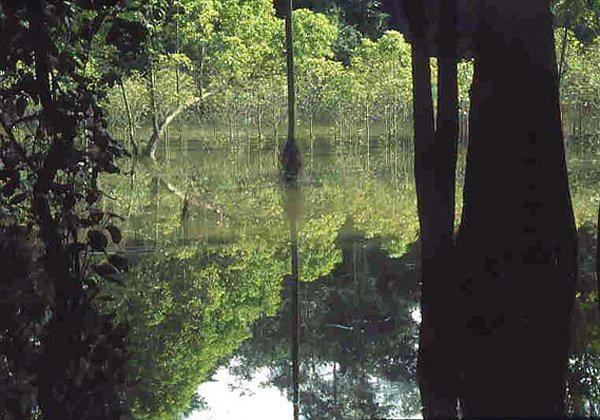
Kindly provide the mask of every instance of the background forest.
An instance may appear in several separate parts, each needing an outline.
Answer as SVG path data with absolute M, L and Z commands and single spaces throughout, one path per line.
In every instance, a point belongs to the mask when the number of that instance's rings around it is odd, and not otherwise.
M 287 131 L 284 21 L 276 17 L 272 0 L 105 0 L 13 2 L 0 1 L 0 57 L 0 182 L 0 265 L 9 267 L 0 283 L 0 418 L 113 418 L 178 419 L 210 408 L 196 391 L 221 368 L 242 381 L 267 368 L 271 384 L 290 396 L 292 383 L 289 373 L 289 235 L 276 160 Z M 294 21 L 299 141 L 304 154 L 302 221 L 300 230 L 302 331 L 301 404 L 307 416 L 351 418 L 410 416 L 421 410 L 414 370 L 418 337 L 418 225 L 413 164 L 411 47 L 400 32 L 388 29 L 387 17 L 376 0 L 297 0 Z M 600 176 L 600 8 L 599 0 L 562 0 L 554 2 L 556 51 L 570 181 L 581 249 L 575 330 L 567 381 L 569 414 L 600 415 L 600 336 L 594 263 Z M 458 65 L 460 124 L 458 183 L 464 177 L 472 62 L 466 59 Z M 435 81 L 437 61 L 430 61 Z
M 111 126 L 125 139 L 136 139 L 140 130 L 145 134 L 141 144 L 133 146 L 148 155 L 174 118 L 213 130 L 213 141 L 235 144 L 243 139 L 264 146 L 277 141 L 284 133 L 286 97 L 285 63 L 283 46 L 284 31 L 280 21 L 274 16 L 271 2 L 265 0 L 235 1 L 207 1 L 156 2 L 137 15 L 150 30 L 146 54 L 140 63 L 127 63 L 131 70 L 109 94 L 108 105 Z M 388 140 L 404 137 L 412 109 L 411 95 L 410 47 L 401 34 L 385 28 L 385 15 L 377 9 L 375 2 L 341 2 L 296 2 L 294 34 L 297 71 L 297 97 L 301 123 L 313 139 L 315 122 L 328 124 L 335 138 L 358 139 L 369 142 L 371 125 L 380 124 Z M 598 7 L 594 2 L 577 4 L 560 2 L 556 5 L 557 13 L 556 43 L 562 82 L 561 89 L 566 134 L 582 136 L 598 131 L 598 97 L 600 93 L 597 68 L 600 60 L 598 33 Z M 472 65 L 467 61 L 459 64 L 459 92 L 462 136 L 466 134 L 466 120 Z

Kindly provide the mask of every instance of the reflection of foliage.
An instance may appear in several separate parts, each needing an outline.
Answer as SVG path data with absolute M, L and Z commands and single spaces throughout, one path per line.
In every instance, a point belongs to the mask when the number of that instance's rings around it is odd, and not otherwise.
M 130 372 L 132 378 L 141 378 L 143 369 L 149 370 L 145 381 L 136 383 L 137 401 L 153 401 L 153 414 L 166 416 L 182 409 L 191 400 L 195 385 L 207 379 L 218 365 L 226 362 L 249 334 L 253 320 L 277 308 L 281 277 L 289 270 L 289 229 L 284 215 L 282 193 L 276 184 L 277 168 L 272 154 L 250 150 L 237 154 L 211 148 L 209 140 L 189 141 L 191 154 L 174 146 L 173 157 L 155 165 L 138 162 L 133 180 L 103 176 L 101 186 L 114 200 L 105 200 L 106 209 L 129 217 L 125 235 L 130 246 L 149 246 L 164 251 L 148 254 L 133 263 L 132 275 L 121 298 L 130 299 L 138 305 L 130 322 L 134 331 L 130 348 L 139 362 Z M 302 182 L 303 200 L 299 234 L 301 270 L 300 288 L 307 314 L 301 352 L 308 361 L 302 373 L 312 383 L 303 385 L 305 409 L 323 413 L 332 408 L 333 383 L 332 376 L 335 365 L 338 402 L 347 412 L 368 414 L 368 407 L 387 407 L 389 417 L 401 417 L 419 404 L 413 379 L 415 352 L 413 335 L 404 340 L 397 332 L 414 323 L 406 315 L 415 305 L 415 242 L 417 227 L 411 153 L 404 142 L 392 147 L 374 149 L 369 170 L 362 154 L 340 148 L 323 149 L 312 161 L 307 159 L 306 177 Z M 282 389 L 289 387 L 289 318 L 264 318 L 254 326 L 254 339 L 242 345 L 241 355 L 251 352 L 253 360 L 235 368 L 236 376 L 253 375 L 252 367 L 269 366 L 273 372 L 272 379 Z M 570 159 L 571 179 L 579 225 L 594 218 L 596 176 L 588 161 Z M 366 334 L 358 330 L 359 325 L 377 329 L 359 321 L 369 314 L 376 320 L 386 319 L 378 314 L 393 314 L 398 318 L 388 333 Z M 348 214 L 361 234 L 335 242 Z M 363 408 L 352 405 L 354 397 L 368 400 L 364 393 L 377 396 Z M 342 328 L 323 327 L 324 323 L 347 326 L 357 325 L 357 330 L 350 333 Z M 201 130 L 183 132 L 188 137 L 205 139 Z M 206 204 L 224 210 L 222 222 Z M 239 306 L 245 320 L 231 321 Z M 152 339 L 161 345 L 145 355 Z M 248 285 L 249 295 L 231 284 Z M 162 394 L 181 396 L 176 400 L 162 399 Z M 119 312 L 125 317 L 124 300 L 120 300 Z M 197 337 L 189 338 L 192 326 L 196 325 Z M 222 341 L 222 346 L 212 344 L 211 338 Z M 282 311 L 289 311 L 289 298 Z M 149 365 L 155 359 L 159 368 Z M 191 365 L 200 366 L 192 373 Z M 355 282 L 353 267 L 357 266 Z
M 342 418 L 398 417 L 419 411 L 415 379 L 416 325 L 410 315 L 416 304 L 416 274 L 414 270 L 415 255 L 413 251 L 400 259 L 390 259 L 387 254 L 379 249 L 377 241 L 366 241 L 363 235 L 353 230 L 351 223 L 342 228 L 337 244 L 343 252 L 342 261 L 328 274 L 316 280 L 301 285 L 302 322 L 300 352 L 301 356 L 301 411 L 308 418 L 319 418 L 331 416 Z M 242 345 L 239 354 L 242 362 L 231 369 L 234 374 L 241 377 L 251 377 L 254 371 L 266 366 L 271 370 L 271 382 L 284 389 L 291 388 L 288 360 L 290 348 L 291 304 L 290 285 L 284 285 L 284 303 L 277 316 L 262 319 L 255 325 L 253 338 Z
M 600 156 L 594 156 L 592 151 L 589 147 L 581 150 L 575 145 L 571 150 L 571 157 L 568 162 L 569 168 L 569 177 L 571 190 L 573 198 L 573 205 L 578 227 L 590 222 L 594 227 L 597 223 L 597 214 L 600 201 L 600 192 L 597 187 L 600 182 Z
M 164 418 L 181 413 L 190 403 L 198 385 L 209 377 L 218 362 L 232 354 L 244 339 L 249 337 L 251 323 L 262 314 L 273 313 L 279 302 L 278 284 L 284 273 L 284 264 L 268 250 L 240 244 L 234 244 L 204 251 L 199 245 L 176 248 L 171 251 L 162 251 L 156 255 L 142 256 L 132 265 L 126 290 L 115 290 L 111 307 L 118 315 L 119 320 L 130 326 L 128 341 L 133 357 L 129 366 L 131 386 L 128 397 L 134 404 L 134 409 L 139 417 Z
M 570 371 L 567 379 L 567 401 L 570 413 L 576 416 L 600 416 L 600 319 L 598 311 L 598 299 L 597 282 L 595 276 L 596 228 L 590 224 L 586 223 L 579 230 L 579 275 L 574 316 Z
M 137 166 L 134 184 L 124 179 L 103 178 L 103 185 L 110 195 L 121 199 L 107 202 L 111 210 L 130 214 L 130 232 L 125 233 L 131 241 L 132 231 L 146 243 L 158 239 L 157 245 L 172 250 L 141 258 L 132 269 L 135 274 L 122 297 L 136 302 L 138 309 L 125 311 L 125 299 L 119 303 L 119 314 L 139 314 L 127 320 L 132 329 L 131 349 L 139 363 L 133 369 L 131 378 L 146 379 L 136 385 L 138 403 L 148 407 L 148 413 L 168 415 L 184 408 L 198 384 L 209 376 L 218 363 L 227 358 L 248 335 L 250 322 L 261 315 L 272 313 L 277 304 L 280 287 L 276 279 L 281 279 L 287 268 L 288 231 L 283 214 L 282 196 L 275 183 L 276 169 L 269 156 L 259 155 L 251 162 L 218 151 L 189 161 L 184 156 L 181 163 L 156 166 Z M 386 182 L 358 182 L 352 174 L 361 167 L 352 158 L 339 156 L 339 170 L 327 172 L 324 178 L 307 185 L 300 228 L 301 276 L 307 286 L 316 278 L 325 276 L 342 263 L 342 253 L 334 242 L 348 212 L 355 215 L 360 225 L 369 229 L 369 237 L 384 235 L 380 242 L 401 252 L 408 248 L 403 241 L 414 239 L 414 233 L 398 236 L 398 230 L 412 225 L 394 223 L 407 204 L 412 206 L 411 198 L 394 192 L 394 187 Z M 226 224 L 218 230 L 203 228 L 213 239 L 199 240 L 217 251 L 200 251 L 197 245 L 175 245 L 172 240 L 181 237 L 180 225 L 203 226 L 207 216 L 202 209 L 189 207 L 189 222 L 180 219 L 183 200 L 159 182 L 157 178 L 165 180 L 182 191 L 227 211 Z M 193 340 L 186 339 L 186 323 L 195 325 L 198 337 Z M 201 301 L 195 308 L 191 296 L 178 294 L 174 291 L 184 287 Z M 239 293 L 229 285 L 233 280 L 242 287 L 242 282 L 252 296 Z M 150 352 L 145 337 L 160 343 L 155 353 Z M 252 313 L 243 320 L 237 314 L 238 308 L 246 307 Z M 268 350 L 279 354 L 282 361 L 287 353 L 278 346 Z M 166 400 L 164 395 L 180 395 L 178 401 Z M 219 347 L 209 340 L 211 334 L 222 343 Z M 373 203 L 365 202 L 366 195 L 377 196 Z M 381 357 L 391 365 L 398 365 L 397 361 Z M 373 160 L 375 169 L 385 161 Z M 387 267 L 384 259 L 373 264 Z M 191 232 L 183 238 L 199 238 Z M 234 312 L 237 317 L 234 323 L 229 319 Z M 192 312 L 182 312 L 181 306 Z

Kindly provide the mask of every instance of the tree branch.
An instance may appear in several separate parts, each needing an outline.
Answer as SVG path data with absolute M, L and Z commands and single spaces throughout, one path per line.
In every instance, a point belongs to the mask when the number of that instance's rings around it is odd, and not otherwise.
M 205 94 L 201 97 L 194 97 L 189 99 L 177 107 L 171 114 L 167 116 L 157 132 L 153 132 L 148 143 L 144 149 L 143 156 L 149 157 L 154 157 L 156 150 L 156 146 L 159 138 L 163 136 L 168 126 L 172 123 L 174 119 L 178 116 L 184 111 L 190 107 L 200 102 L 205 99 L 213 93 L 210 92 Z

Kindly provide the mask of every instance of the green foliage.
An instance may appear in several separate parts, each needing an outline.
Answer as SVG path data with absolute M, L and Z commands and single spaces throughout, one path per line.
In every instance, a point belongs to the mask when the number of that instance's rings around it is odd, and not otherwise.
M 160 121 L 163 121 L 171 114 L 182 104 L 197 96 L 196 89 L 193 79 L 189 72 L 192 65 L 188 57 L 182 54 L 171 54 L 158 56 L 155 63 L 155 83 L 157 111 L 157 115 Z
M 596 37 L 600 36 L 600 2 L 597 0 L 560 0 L 553 3 L 555 17 L 555 26 L 573 31 L 577 39 L 585 44 L 592 42 Z
M 153 0 L 149 1 L 3 2 L 0 6 L 0 34 L 7 50 L 0 56 L 0 261 L 6 269 L 0 287 L 8 297 L 0 302 L 0 338 L 12 337 L 0 354 L 0 387 L 12 391 L 0 394 L 0 417 L 31 418 L 37 413 L 50 418 L 115 418 L 132 410 L 139 418 L 172 418 L 189 409 L 197 387 L 250 336 L 251 325 L 263 315 L 274 315 L 280 303 L 281 280 L 289 270 L 289 235 L 280 192 L 275 183 L 278 166 L 270 154 L 255 153 L 251 131 L 255 129 L 263 147 L 263 124 L 271 129 L 275 146 L 285 113 L 284 27 L 274 14 L 271 0 Z M 311 122 L 320 119 L 331 123 L 336 134 L 318 138 L 329 147 L 324 166 L 307 159 L 303 215 L 300 226 L 301 281 L 320 313 L 307 318 L 312 327 L 306 341 L 318 361 L 353 365 L 339 349 L 323 349 L 328 336 L 321 326 L 343 312 L 347 322 L 376 308 L 383 313 L 401 312 L 405 323 L 410 301 L 395 302 L 377 291 L 379 270 L 412 252 L 418 229 L 410 145 L 403 137 L 410 128 L 411 92 L 410 47 L 398 31 L 385 31 L 374 0 L 298 1 L 303 8 L 294 11 L 298 100 L 301 117 Z M 600 42 L 592 19 L 597 2 L 564 1 L 557 3 L 567 29 L 557 31 L 558 56 L 565 58 L 561 96 L 568 123 L 585 120 L 589 126 L 572 131 L 580 136 L 598 129 Z M 214 150 L 218 136 L 194 129 L 173 146 L 165 142 L 166 160 L 131 160 L 129 177 L 117 176 L 116 158 L 126 155 L 109 133 L 129 128 L 132 146 L 150 122 L 159 128 L 181 113 L 191 122 L 227 121 L 234 154 Z M 578 225 L 594 224 L 598 205 L 598 170 L 574 170 L 571 182 Z M 346 395 L 346 412 L 366 416 L 383 416 L 372 400 L 364 407 L 352 406 L 353 392 L 368 391 L 368 382 L 347 383 L 341 385 Z M 383 359 L 389 347 L 407 347 L 396 334 L 378 342 L 362 342 L 364 353 Z M 369 252 L 380 259 L 376 269 L 353 273 L 356 289 L 344 288 L 350 277 L 350 258 L 365 258 Z M 464 117 L 473 63 L 459 63 L 459 93 Z M 351 219 L 362 236 L 352 249 L 339 243 L 338 234 Z M 321 402 L 328 386 L 314 376 L 307 396 Z M 364 154 L 371 124 L 386 125 L 373 135 L 376 152 Z M 390 366 L 356 364 L 350 367 L 380 374 Z M 597 352 L 597 329 L 590 329 L 586 346 Z M 122 252 L 112 253 L 126 244 L 133 249 L 131 262 Z M 582 306 L 596 302 L 597 294 L 582 294 Z M 276 343 L 276 356 L 281 357 L 281 337 L 268 341 Z M 189 154 L 188 140 L 201 149 L 201 153 Z M 264 345 L 256 358 L 267 359 Z M 168 159 L 173 148 L 181 158 Z M 122 232 L 119 214 L 127 217 Z M 407 406 L 415 408 L 414 392 Z M 188 111 L 204 95 L 203 103 Z M 64 352 L 64 341 L 74 344 Z
M 148 119 L 150 110 L 146 82 L 141 74 L 135 72 L 123 79 L 123 88 L 117 85 L 112 87 L 108 92 L 106 99 L 106 106 L 110 107 L 109 120 L 109 126 L 116 128 L 122 128 L 127 127 L 128 123 L 127 111 L 123 95 L 124 90 L 131 113 L 134 133 L 137 133 Z
M 249 336 L 253 322 L 267 314 L 274 315 L 279 306 L 283 278 L 289 271 L 289 235 L 282 192 L 275 183 L 278 167 L 270 152 L 244 149 L 242 153 L 212 148 L 211 130 L 185 129 L 182 134 L 192 141 L 191 153 L 172 145 L 174 160 L 156 163 L 139 161 L 134 180 L 113 175 L 102 177 L 100 185 L 113 200 L 106 200 L 106 211 L 129 215 L 123 239 L 141 255 L 131 260 L 124 288 L 115 287 L 108 292 L 116 298 L 119 317 L 131 327 L 129 347 L 134 362 L 128 371 L 131 388 L 129 397 L 137 408 L 136 416 L 152 418 L 170 418 L 187 407 L 198 384 L 209 379 L 216 368 L 227 363 L 241 345 L 243 354 L 249 348 L 257 364 L 270 365 L 279 359 L 281 370 L 274 376 L 285 389 L 288 351 L 289 319 L 278 321 L 281 334 L 264 341 L 258 348 L 243 344 Z M 401 273 L 416 282 L 414 244 L 418 237 L 412 157 L 406 142 L 386 149 L 382 146 L 374 151 L 369 170 L 362 151 L 328 145 L 311 161 L 307 153 L 305 180 L 302 184 L 303 200 L 299 231 L 301 294 L 318 306 L 311 314 L 311 332 L 303 342 L 317 356 L 314 363 L 352 363 L 343 357 L 343 352 L 326 347 L 332 340 L 319 324 L 339 321 L 340 307 L 351 308 L 352 296 L 359 296 L 360 312 L 375 304 L 382 311 L 392 311 L 394 306 L 377 292 L 377 285 L 363 269 L 366 250 L 376 248 L 375 254 L 386 258 L 372 260 L 371 270 L 388 268 L 390 273 Z M 598 205 L 597 196 L 598 173 L 593 163 L 570 150 L 571 183 L 578 225 L 594 222 Z M 360 238 L 345 235 L 356 242 L 356 268 L 364 291 L 357 294 L 338 278 L 334 281 L 328 278 L 341 267 L 351 268 L 352 246 L 340 244 L 340 231 L 346 232 L 348 217 L 353 221 L 354 229 L 361 231 Z M 364 396 L 352 393 L 355 387 L 368 393 L 375 392 L 349 375 L 338 384 L 349 393 L 343 404 L 347 412 L 359 412 L 353 401 Z M 331 383 L 311 375 L 307 367 L 306 376 L 314 386 L 307 390 L 320 402 L 331 394 Z M 384 357 L 388 349 L 378 340 L 365 346 L 363 353 L 389 362 L 386 368 L 393 374 L 398 362 Z M 394 395 L 412 396 L 406 402 L 406 410 L 414 409 L 414 388 L 391 384 L 388 391 Z M 325 297 L 327 290 L 339 295 L 343 303 L 331 309 Z M 373 363 L 366 368 L 381 374 L 383 367 Z M 390 336 L 388 346 L 403 344 Z M 269 333 L 274 325 L 261 321 Z M 300 137 L 300 144 L 305 147 L 307 138 Z M 115 304 L 108 302 L 107 309 L 113 309 Z M 399 281 L 395 287 L 407 285 Z M 317 127 L 316 134 L 325 132 Z
M 115 160 L 125 153 L 108 132 L 107 122 L 101 105 L 106 91 L 123 73 L 101 60 L 103 54 L 130 58 L 139 55 L 139 46 L 146 34 L 139 23 L 127 21 L 128 3 L 120 1 L 38 2 L 1 2 L 0 7 L 0 37 L 4 45 L 0 60 L 0 171 L 2 183 L 0 199 L 0 258 L 3 267 L 14 267 L 1 277 L 2 298 L 0 304 L 0 387 L 3 391 L 0 403 L 0 417 L 9 419 L 36 418 L 113 418 L 127 415 L 128 407 L 122 396 L 124 385 L 123 365 L 126 360 L 123 327 L 115 324 L 110 314 L 99 314 L 94 299 L 107 282 L 116 280 L 127 268 L 123 259 L 109 254 L 109 233 L 113 245 L 120 241 L 120 231 L 114 224 L 118 217 L 99 208 L 102 193 L 96 184 L 100 173 L 119 173 Z
M 337 27 L 326 15 L 315 13 L 307 9 L 301 9 L 294 11 L 293 15 L 294 19 L 294 54 L 299 63 L 311 58 L 333 58 L 333 53 L 332 48 L 337 36 Z
M 210 250 L 197 246 L 164 250 L 157 255 L 142 257 L 135 261 L 128 277 L 126 290 L 115 289 L 114 301 L 111 305 L 117 313 L 119 321 L 130 326 L 128 342 L 135 355 L 128 366 L 130 386 L 127 397 L 133 403 L 135 418 L 173 418 L 183 411 L 191 401 L 199 384 L 208 379 L 220 361 L 233 353 L 250 334 L 250 326 L 261 314 L 274 312 L 279 302 L 278 285 L 285 271 L 284 264 L 267 249 L 231 246 Z
M 294 0 L 294 7 L 299 8 L 307 8 L 322 13 L 329 13 L 337 15 L 340 21 L 346 26 L 355 28 L 364 36 L 374 39 L 380 36 L 385 31 L 385 14 L 380 10 L 378 2 L 373 0 Z
M 226 137 L 232 146 L 240 148 L 240 137 L 258 138 L 259 146 L 264 146 L 266 137 L 277 147 L 285 118 L 285 65 L 283 21 L 275 17 L 272 0 L 241 1 L 191 0 L 176 2 L 156 0 L 138 17 L 144 24 L 150 36 L 146 49 L 146 60 L 157 65 L 155 98 L 158 126 L 173 109 L 169 104 L 187 102 L 180 96 L 205 93 L 210 94 L 194 111 L 182 114 L 195 122 L 213 122 L 215 142 Z M 386 31 L 375 23 L 382 15 L 374 12 L 375 2 L 336 1 L 295 3 L 294 28 L 299 117 L 311 127 L 316 120 L 335 123 L 342 137 L 369 144 L 370 125 L 380 123 L 385 127 L 388 142 L 397 141 L 404 136 L 412 114 L 410 47 L 398 31 Z M 593 122 L 579 130 L 580 113 L 589 121 L 597 119 L 597 55 L 598 43 L 588 36 L 582 46 L 574 34 L 563 38 L 564 29 L 556 30 L 559 62 L 565 45 L 562 97 L 570 127 L 589 134 L 595 129 Z M 582 0 L 565 0 L 556 4 L 557 25 L 571 30 L 575 27 L 567 22 L 582 22 L 596 7 Z M 472 64 L 468 62 L 459 63 L 459 92 L 462 134 L 465 138 Z M 109 102 L 117 130 L 124 130 L 127 124 L 116 89 Z M 146 124 L 151 121 L 153 112 L 150 93 L 143 113 L 135 112 L 133 127 L 138 130 L 138 115 L 144 115 Z M 149 86 L 151 74 L 147 65 L 142 72 Z M 434 95 L 436 88 L 436 63 L 432 60 Z M 221 122 L 225 122 L 228 134 L 223 137 L 219 134 Z
M 560 89 L 563 112 L 566 117 L 565 131 L 572 136 L 580 137 L 582 141 L 589 140 L 597 140 L 599 134 L 600 114 L 600 75 L 598 71 L 600 67 L 600 36 L 586 45 L 579 41 L 571 31 L 566 29 L 559 29 L 556 33 L 556 42 L 557 54 L 562 72 Z
M 198 118 L 205 120 L 226 120 L 229 127 L 229 139 L 233 142 L 240 124 L 257 128 L 259 139 L 263 138 L 263 124 L 271 127 L 277 144 L 277 131 L 285 115 L 284 30 L 282 22 L 274 17 L 271 2 L 262 0 L 221 2 L 190 0 L 163 13 L 164 29 L 154 24 L 149 29 L 154 46 L 147 51 L 157 67 L 155 104 L 162 109 L 174 91 L 183 92 L 177 88 L 178 80 L 163 71 L 167 68 L 176 68 L 179 79 L 191 75 L 199 88 L 212 94 L 199 110 Z M 361 119 L 356 115 L 357 105 L 369 104 L 373 118 L 385 119 L 406 111 L 410 97 L 410 49 L 400 34 L 392 31 L 386 33 L 376 42 L 359 39 L 349 26 L 344 26 L 336 14 L 326 15 L 302 8 L 294 11 L 295 56 L 298 74 L 298 103 L 303 116 L 311 123 L 317 118 L 328 119 L 335 118 L 339 124 L 350 124 L 353 131 Z M 169 45 L 179 45 L 178 51 L 189 57 L 185 63 L 177 63 Z M 121 114 L 122 107 L 116 91 L 110 98 L 116 103 L 111 114 Z M 352 67 L 335 59 L 341 53 L 351 55 Z M 373 44 L 376 51 L 373 57 L 367 57 L 369 41 Z M 159 110 L 157 120 L 163 120 L 168 113 Z M 115 117 L 114 121 L 123 128 L 123 118 Z M 376 109 L 374 100 L 378 94 L 381 103 Z M 173 19 L 177 26 L 177 31 L 172 31 Z M 147 108 L 151 110 L 149 94 Z M 365 95 L 371 99 L 365 103 Z M 152 76 L 146 71 L 146 78 Z

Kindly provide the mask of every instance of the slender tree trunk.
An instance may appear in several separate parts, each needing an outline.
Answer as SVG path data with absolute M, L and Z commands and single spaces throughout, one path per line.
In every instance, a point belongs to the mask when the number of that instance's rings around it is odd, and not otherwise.
M 125 107 L 128 124 L 128 135 L 129 139 L 132 149 L 134 155 L 138 155 L 138 148 L 137 144 L 135 140 L 134 128 L 132 115 L 128 99 L 122 78 L 119 78 L 119 84 L 121 92 Z
M 198 83 L 198 88 L 200 97 L 203 97 L 204 91 L 203 83 L 204 81 L 204 54 L 205 48 L 203 43 L 201 43 L 200 50 L 199 72 Z
M 365 120 L 366 132 L 367 154 L 367 170 L 370 170 L 370 108 L 368 104 L 367 104 L 365 108 Z
M 159 135 L 159 131 L 158 112 L 156 101 L 156 95 L 155 82 L 156 84 L 155 75 L 154 63 L 151 59 L 149 68 L 150 74 L 150 98 L 152 126 L 153 131 L 152 136 L 158 139 Z
M 339 411 L 338 406 L 339 408 L 338 397 L 338 381 L 337 368 L 337 364 L 338 363 L 334 362 L 333 369 L 333 393 L 334 413 L 334 417 L 337 418 L 339 417 Z
M 259 145 L 262 145 L 262 106 L 258 104 L 257 111 L 257 125 L 258 137 Z
M 246 120 L 245 129 L 246 138 L 248 145 L 249 147 L 251 143 L 251 136 L 252 138 L 251 129 L 251 122 L 252 120 L 250 112 L 249 111 L 245 119 Z
M 578 127 L 577 133 L 579 136 L 583 135 L 583 115 L 582 108 L 581 104 L 577 104 L 577 119 L 578 123 L 577 127 Z
M 294 56 L 292 52 L 294 47 L 292 35 L 293 31 L 293 22 L 291 10 L 293 11 L 292 0 L 289 0 L 289 8 L 290 12 L 285 21 L 286 33 L 287 65 L 288 111 L 288 142 L 295 144 L 296 114 L 296 98 L 294 66 Z
M 391 129 L 392 131 L 392 126 L 391 122 L 393 117 L 394 109 L 393 102 L 389 102 L 387 105 L 385 115 L 385 121 L 386 139 L 389 145 L 390 141 L 391 143 L 392 134 Z
M 561 125 L 555 50 L 549 0 L 489 0 L 480 4 L 475 69 L 462 219 L 458 242 L 458 263 L 461 268 L 464 318 L 461 324 L 467 328 L 459 340 L 463 343 L 464 387 L 461 404 L 467 417 L 561 417 L 565 416 L 564 397 L 564 382 L 567 365 L 570 321 L 574 302 L 577 256 L 577 236 L 569 190 Z
M 292 377 L 293 391 L 292 398 L 294 419 L 298 419 L 300 414 L 300 398 L 299 394 L 300 372 L 300 356 L 299 352 L 300 336 L 300 326 L 301 320 L 299 298 L 299 267 L 298 230 L 299 203 L 301 192 L 297 181 L 301 165 L 300 153 L 296 143 L 295 133 L 296 117 L 296 102 L 294 56 L 293 25 L 293 0 L 285 0 L 287 11 L 285 19 L 288 101 L 288 133 L 287 140 L 280 154 L 283 178 L 286 186 L 287 210 L 290 225 L 291 259 L 293 290 L 292 321 L 292 347 L 291 351 L 292 361 Z
M 237 141 L 237 150 L 240 151 L 241 149 L 241 139 L 240 130 L 238 126 L 239 122 L 236 118 L 233 118 L 233 135 L 236 137 Z
M 566 55 L 568 47 L 568 33 L 567 28 L 563 28 L 564 30 L 563 38 L 562 39 L 561 52 L 559 64 L 558 76 L 558 80 L 559 92 L 561 87 L 563 74 L 564 74 L 564 64 L 566 59 Z
M 313 125 L 313 115 L 311 114 L 309 118 L 309 122 L 310 140 L 310 144 L 311 164 L 311 169 L 312 167 L 313 152 L 314 144 Z
M 278 135 L 277 124 L 278 126 L 277 117 L 277 110 L 275 105 L 273 105 L 272 110 L 272 118 L 273 134 L 273 138 L 276 145 L 278 144 Z

